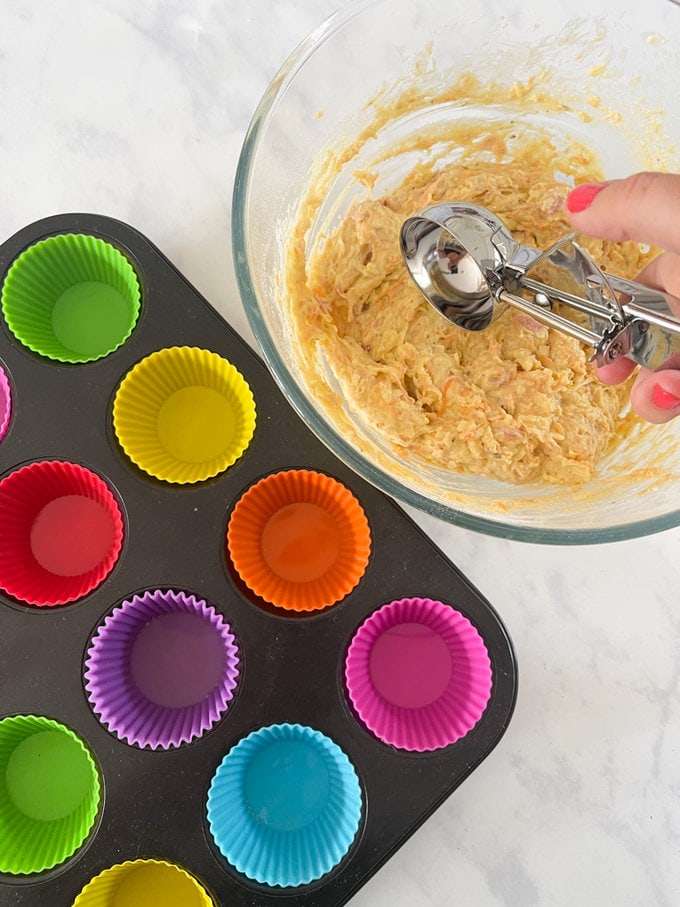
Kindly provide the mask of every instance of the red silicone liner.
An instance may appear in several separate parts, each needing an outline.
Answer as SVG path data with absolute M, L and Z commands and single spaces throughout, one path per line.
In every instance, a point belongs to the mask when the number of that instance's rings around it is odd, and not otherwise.
M 345 676 L 349 698 L 361 722 L 380 740 L 400 749 L 420 752 L 436 750 L 454 743 L 469 733 L 482 717 L 491 695 L 492 673 L 488 652 L 480 635 L 467 618 L 447 604 L 426 598 L 404 598 L 385 605 L 364 621 L 353 638 L 346 657 Z
M 75 463 L 54 460 L 35 462 L 12 472 L 0 482 L 0 589 L 22 602 L 41 607 L 61 605 L 78 600 L 98 586 L 111 572 L 120 554 L 124 531 L 123 515 L 118 501 L 106 482 L 95 473 Z

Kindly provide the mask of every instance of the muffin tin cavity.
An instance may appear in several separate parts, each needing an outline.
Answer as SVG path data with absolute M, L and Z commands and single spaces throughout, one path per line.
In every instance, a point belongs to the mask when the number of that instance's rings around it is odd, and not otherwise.
M 148 240 L 128 225 L 96 215 L 60 215 L 28 226 L 0 245 L 0 279 L 4 276 L 0 337 L 0 418 L 9 425 L 0 441 L 0 662 L 3 668 L 0 722 L 0 903 L 21 907 L 282 907 L 341 907 L 493 749 L 508 726 L 516 695 L 515 653 L 494 609 L 393 501 L 359 477 L 312 434 L 290 406 L 264 364 Z M 143 318 L 137 319 L 133 301 L 117 338 L 78 350 L 77 357 L 102 354 L 96 363 L 66 358 L 63 319 L 74 330 L 92 315 L 88 338 L 111 319 L 88 302 L 91 283 L 105 283 L 123 297 L 143 287 Z M 29 351 L 16 313 L 40 312 L 45 327 L 30 340 L 41 356 Z
M 214 907 L 214 902 L 199 881 L 179 865 L 160 860 L 140 859 L 117 864 L 106 869 L 90 881 L 77 896 L 71 907 L 137 907 L 157 905 L 164 907 Z
M 95 822 L 100 805 L 101 789 L 97 766 L 87 746 L 72 730 L 58 722 L 42 716 L 19 715 L 0 719 L 0 872 L 19 875 L 37 873 L 51 868 L 71 857 L 85 841 Z
M 267 476 L 254 485 L 238 500 L 230 519 L 227 532 L 227 551 L 236 571 L 245 585 L 259 597 L 280 608 L 296 611 L 313 611 L 331 606 L 341 600 L 357 586 L 368 564 L 371 546 L 370 530 L 365 513 L 356 497 L 343 485 L 332 477 L 309 470 L 288 470 Z
M 120 554 L 124 531 L 122 510 L 113 491 L 100 476 L 78 464 L 61 461 L 38 461 L 16 470 L 0 481 L 0 588 L 20 601 L 37 606 L 53 606 L 76 601 L 98 586 L 112 570 Z
M 102 722 L 117 736 L 131 744 L 164 749 L 194 740 L 213 726 L 226 710 L 233 696 L 239 674 L 238 650 L 230 626 L 212 605 L 188 593 L 156 590 L 135 596 L 114 610 L 99 629 L 91 644 L 86 661 L 85 683 L 89 700 Z
M 379 739 L 398 748 L 420 752 L 434 750 L 454 743 L 468 733 L 480 720 L 491 695 L 492 671 L 488 652 L 480 635 L 467 618 L 442 602 L 419 598 L 405 598 L 385 605 L 369 617 L 359 628 L 349 648 L 345 669 L 346 683 L 350 699 L 360 719 Z
M 362 795 L 356 771 L 343 751 L 325 735 L 309 727 L 280 723 L 255 731 L 242 740 L 227 754 L 215 773 L 208 796 L 207 811 L 211 833 L 221 853 L 236 869 L 252 879 L 269 886 L 296 887 L 322 877 L 341 861 L 349 849 L 358 831 L 362 809 Z
M 77 234 L 61 234 L 44 239 L 22 252 L 11 266 L 4 282 L 0 304 L 7 324 L 17 340 L 29 349 L 49 359 L 73 363 L 84 363 L 105 357 L 124 344 L 134 328 L 140 312 L 140 289 L 136 272 L 126 257 L 110 243 L 91 235 Z
M 186 347 L 176 347 L 160 350 L 144 358 L 125 377 L 116 394 L 113 409 L 114 430 L 123 450 L 134 463 L 150 475 L 167 482 L 182 484 L 198 482 L 214 477 L 232 465 L 246 450 L 254 434 L 256 417 L 254 399 L 246 380 L 230 362 L 209 350 Z

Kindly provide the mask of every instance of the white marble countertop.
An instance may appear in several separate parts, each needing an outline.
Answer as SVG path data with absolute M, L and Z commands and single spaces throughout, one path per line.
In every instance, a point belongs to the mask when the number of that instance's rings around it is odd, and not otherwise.
M 666 907 L 680 903 L 680 528 L 637 541 L 590 547 L 546 547 L 490 538 L 416 515 L 416 519 L 498 609 L 514 640 L 520 666 L 520 692 L 513 722 L 498 748 L 351 902 L 358 907 L 462 904 L 466 907 L 576 905 Z M 0 239 L 40 217 L 64 211 L 92 211 L 120 218 L 146 233 L 247 339 L 251 337 L 235 284 L 230 251 L 230 201 L 237 159 L 249 119 L 267 83 L 287 54 L 341 0 L 254 0 L 246 5 L 222 0 L 27 0 L 4 0 L 0 6 Z

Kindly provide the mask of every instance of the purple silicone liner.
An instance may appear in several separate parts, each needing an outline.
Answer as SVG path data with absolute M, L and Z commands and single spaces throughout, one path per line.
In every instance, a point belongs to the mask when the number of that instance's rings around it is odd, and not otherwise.
M 125 601 L 108 616 L 93 638 L 86 658 L 84 679 L 87 695 L 95 713 L 111 733 L 133 745 L 155 749 L 166 749 L 188 743 L 204 734 L 222 717 L 233 697 L 239 674 L 238 649 L 230 626 L 213 606 L 189 593 L 169 590 L 155 590 L 136 595 Z M 132 668 L 133 650 L 142 632 L 156 619 L 168 615 L 188 615 L 196 618 L 212 629 L 223 648 L 224 660 L 220 678 L 211 690 L 197 702 L 177 707 L 160 704 L 143 694 L 135 681 Z
M 368 730 L 383 742 L 403 750 L 421 752 L 436 750 L 454 743 L 469 733 L 482 717 L 490 698 L 492 685 L 492 669 L 487 649 L 479 633 L 466 617 L 452 607 L 441 602 L 425 598 L 404 598 L 386 604 L 367 618 L 354 635 L 345 661 L 345 678 L 349 698 L 358 717 Z M 379 693 L 372 676 L 372 656 L 378 643 L 389 631 L 396 635 L 404 625 L 416 631 L 420 629 L 449 653 L 450 661 L 447 666 L 450 674 L 444 688 L 434 701 L 415 707 L 395 704 Z M 394 664 L 394 669 L 408 676 L 408 657 L 400 665 Z
M 9 427 L 12 409 L 12 403 L 10 383 L 7 374 L 1 364 L 0 367 L 0 443 L 3 440 Z

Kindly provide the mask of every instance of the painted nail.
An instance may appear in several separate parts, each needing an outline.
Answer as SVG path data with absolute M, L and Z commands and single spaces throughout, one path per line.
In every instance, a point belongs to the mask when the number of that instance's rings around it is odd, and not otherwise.
M 585 184 L 578 186 L 568 194 L 566 202 L 567 210 L 571 213 L 578 213 L 583 211 L 589 207 L 595 197 L 606 185 L 606 183 L 599 183 L 597 184 Z
M 652 392 L 652 399 L 654 404 L 661 409 L 671 409 L 679 405 L 680 405 L 680 398 L 669 392 L 659 385 L 655 385 Z

